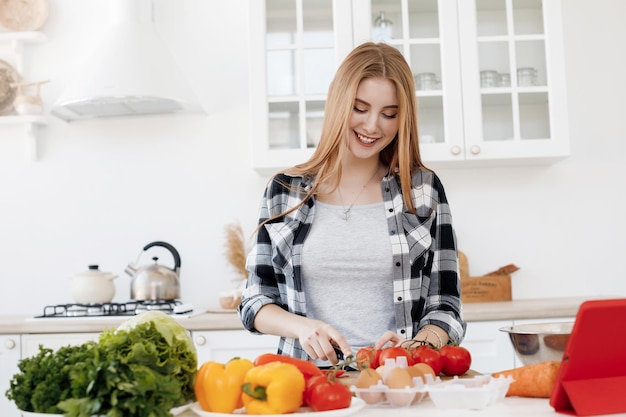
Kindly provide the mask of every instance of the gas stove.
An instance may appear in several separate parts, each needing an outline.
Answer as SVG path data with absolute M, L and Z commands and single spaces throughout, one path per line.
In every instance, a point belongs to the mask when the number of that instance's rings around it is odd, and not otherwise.
M 161 311 L 173 315 L 185 315 L 194 311 L 190 304 L 184 304 L 178 300 L 136 300 L 120 303 L 82 304 L 77 303 L 63 304 L 45 306 L 43 314 L 34 318 L 57 318 L 61 317 L 65 318 L 76 317 L 107 317 L 130 316 L 142 313 L 148 311 Z

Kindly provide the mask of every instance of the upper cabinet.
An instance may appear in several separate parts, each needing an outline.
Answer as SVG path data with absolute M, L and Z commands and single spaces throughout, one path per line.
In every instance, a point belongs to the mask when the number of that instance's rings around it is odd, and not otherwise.
M 456 163 L 474 161 L 551 160 L 569 154 L 560 0 L 393 0 L 347 1 L 266 0 L 250 2 L 251 30 L 251 100 L 253 167 L 263 173 L 302 162 L 310 156 L 319 139 L 326 91 L 338 65 L 354 46 L 369 40 L 384 41 L 400 50 L 408 61 L 415 77 L 421 149 L 425 163 Z

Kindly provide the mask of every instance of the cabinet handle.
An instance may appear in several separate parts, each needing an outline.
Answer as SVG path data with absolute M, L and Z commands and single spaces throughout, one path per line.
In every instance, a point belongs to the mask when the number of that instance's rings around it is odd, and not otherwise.
M 206 338 L 203 336 L 196 336 L 195 341 L 196 345 L 202 346 L 206 344 Z
M 459 155 L 461 152 L 461 148 L 458 146 L 453 146 L 451 149 L 451 153 L 454 155 Z
M 476 145 L 474 145 L 470 148 L 470 152 L 474 155 L 478 155 L 481 151 L 481 150 L 480 146 Z
M 5 342 L 5 347 L 10 350 L 14 348 L 15 348 L 16 344 L 14 340 L 12 339 L 7 339 Z

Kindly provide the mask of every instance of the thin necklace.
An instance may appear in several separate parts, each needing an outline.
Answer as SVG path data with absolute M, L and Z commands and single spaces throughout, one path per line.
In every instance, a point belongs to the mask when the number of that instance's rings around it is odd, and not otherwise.
M 337 188 L 344 211 L 343 213 L 343 217 L 344 221 L 348 221 L 349 219 L 350 212 L 352 208 L 364 190 L 376 175 L 378 171 L 378 167 L 377 167 L 370 179 L 366 182 L 357 195 L 350 206 L 346 209 L 344 201 L 341 192 L 340 187 Z

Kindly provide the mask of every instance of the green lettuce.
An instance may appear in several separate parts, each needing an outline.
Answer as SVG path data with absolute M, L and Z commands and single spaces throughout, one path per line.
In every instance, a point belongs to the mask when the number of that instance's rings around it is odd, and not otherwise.
M 116 330 L 106 330 L 100 337 L 92 358 L 74 366 L 71 371 L 71 398 L 57 404 L 67 417 L 90 417 L 94 415 L 112 417 L 169 417 L 171 409 L 195 400 L 193 388 L 197 364 L 196 350 L 187 332 L 176 320 L 161 312 L 149 312 L 133 317 Z

